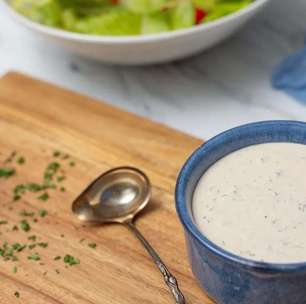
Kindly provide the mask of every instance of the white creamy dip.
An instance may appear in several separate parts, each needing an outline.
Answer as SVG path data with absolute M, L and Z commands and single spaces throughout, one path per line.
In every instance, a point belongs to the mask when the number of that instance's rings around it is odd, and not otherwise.
M 287 143 L 269 143 L 247 147 L 232 153 L 218 161 L 205 172 L 196 187 L 193 198 L 193 213 L 194 219 L 201 232 L 211 241 L 226 250 L 237 255 L 254 260 L 276 263 L 292 263 L 306 261 L 306 145 Z

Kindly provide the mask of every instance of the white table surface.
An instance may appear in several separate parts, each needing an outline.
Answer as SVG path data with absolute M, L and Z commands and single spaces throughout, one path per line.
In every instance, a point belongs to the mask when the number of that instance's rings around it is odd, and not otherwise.
M 306 33 L 306 0 L 274 0 L 263 12 L 234 37 L 222 44 L 197 56 L 178 62 L 159 66 L 141 67 L 122 67 L 108 66 L 72 55 L 53 45 L 44 43 L 32 34 L 13 22 L 4 12 L 0 12 L 0 75 L 12 69 L 21 71 L 34 76 L 97 98 L 154 120 L 206 139 L 225 129 L 247 122 L 272 119 L 287 119 L 306 120 L 306 107 L 286 95 L 271 88 L 270 79 L 273 68 L 282 58 L 303 46 Z

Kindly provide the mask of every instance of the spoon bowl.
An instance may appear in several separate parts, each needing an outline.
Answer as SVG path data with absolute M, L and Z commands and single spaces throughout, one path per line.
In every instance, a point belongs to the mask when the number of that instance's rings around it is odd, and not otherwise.
M 116 222 L 123 223 L 132 220 L 136 214 L 142 210 L 148 203 L 151 197 L 151 186 L 148 177 L 138 169 L 130 167 L 121 167 L 107 171 L 91 183 L 77 198 L 73 203 L 72 208 L 73 212 L 77 215 L 80 220 L 90 222 L 98 222 L 102 223 L 111 222 Z
M 185 299 L 179 288 L 176 278 L 170 272 L 155 250 L 136 227 L 133 222 L 134 217 L 147 205 L 151 197 L 151 185 L 149 179 L 143 172 L 138 169 L 130 167 L 120 167 L 108 171 L 101 175 L 86 188 L 72 204 L 72 210 L 78 217 L 81 221 L 105 223 L 110 222 L 124 224 L 130 230 L 141 243 L 147 251 L 163 276 L 164 280 L 168 287 L 174 299 L 176 304 L 185 304 Z

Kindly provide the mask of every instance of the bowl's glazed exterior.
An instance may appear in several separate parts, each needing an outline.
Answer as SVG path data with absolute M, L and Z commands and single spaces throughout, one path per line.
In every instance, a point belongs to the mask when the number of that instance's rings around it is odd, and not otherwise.
M 271 142 L 288 142 L 306 144 L 306 123 L 293 121 L 270 121 L 250 124 L 235 128 L 218 135 L 203 145 L 191 155 L 183 167 L 178 178 L 176 189 L 176 205 L 178 214 L 185 230 L 186 242 L 191 266 L 194 274 L 201 287 L 219 304 L 306 304 L 306 263 L 286 264 L 280 264 L 266 263 L 249 260 L 230 253 L 219 247 L 205 237 L 198 229 L 193 220 L 191 206 L 193 193 L 199 179 L 208 168 L 218 160 L 228 154 L 244 147 L 256 144 Z

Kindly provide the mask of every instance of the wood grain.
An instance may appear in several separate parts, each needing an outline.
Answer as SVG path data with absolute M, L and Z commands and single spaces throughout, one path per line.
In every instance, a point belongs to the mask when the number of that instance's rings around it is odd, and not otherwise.
M 22 303 L 83 304 L 115 304 L 172 303 L 172 299 L 160 275 L 139 243 L 127 229 L 119 225 L 92 226 L 79 223 L 72 215 L 70 209 L 72 201 L 89 182 L 104 171 L 116 166 L 127 165 L 140 167 L 147 173 L 153 184 L 153 198 L 148 208 L 137 221 L 137 225 L 159 253 L 179 281 L 188 303 L 197 304 L 212 303 L 196 284 L 187 261 L 184 243 L 183 231 L 176 216 L 173 195 L 176 177 L 181 166 L 187 157 L 202 142 L 200 140 L 86 97 L 47 84 L 16 73 L 10 73 L 0 80 L 0 161 L 3 161 L 14 149 L 26 157 L 26 164 L 18 166 L 16 176 L 6 180 L 0 180 L 0 219 L 6 219 L 10 224 L 1 226 L 0 242 L 24 242 L 29 234 L 36 234 L 41 240 L 49 243 L 49 248 L 40 250 L 43 265 L 28 260 L 26 251 L 20 253 L 18 262 L 5 262 L 0 259 L 0 303 Z M 52 154 L 56 149 L 70 155 L 76 163 L 75 167 L 66 166 L 67 178 L 64 182 L 67 192 L 53 191 L 48 202 L 40 202 L 33 194 L 28 194 L 18 202 L 11 202 L 13 186 L 19 183 L 34 181 L 39 182 L 45 167 L 53 158 Z M 41 208 L 46 208 L 50 214 L 33 225 L 30 233 L 12 231 L 11 226 L 21 220 L 18 212 L 23 209 L 35 211 Z M 81 260 L 81 264 L 65 268 L 63 261 L 54 261 L 54 256 L 71 254 Z M 98 243 L 95 250 L 88 247 L 89 242 Z M 11 269 L 16 263 L 18 271 L 15 275 Z M 20 291 L 20 299 L 14 296 L 15 291 Z M 80 242 L 83 237 L 86 241 Z

